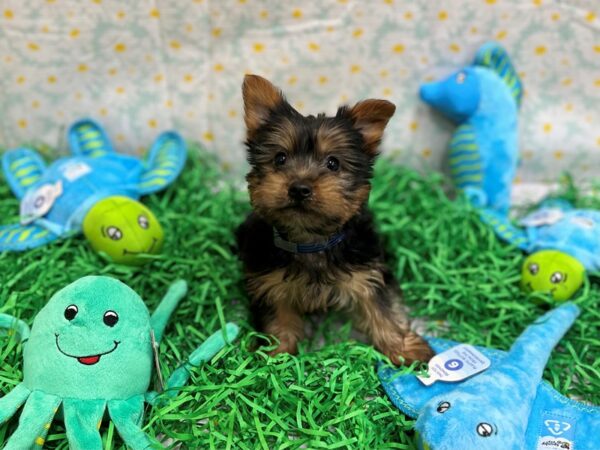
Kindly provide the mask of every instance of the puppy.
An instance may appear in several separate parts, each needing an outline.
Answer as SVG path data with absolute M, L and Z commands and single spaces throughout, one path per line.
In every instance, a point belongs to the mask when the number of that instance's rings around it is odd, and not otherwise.
M 401 307 L 399 288 L 386 264 L 367 204 L 374 163 L 385 126 L 395 111 L 395 106 L 386 100 L 365 100 L 352 107 L 341 106 L 334 117 L 301 115 L 286 100 L 281 91 L 265 79 L 255 75 L 247 75 L 243 83 L 247 154 L 251 169 L 246 177 L 253 211 L 237 231 L 238 251 L 244 266 L 246 286 L 255 320 L 260 330 L 277 338 L 280 346 L 272 353 L 297 352 L 297 343 L 303 336 L 303 314 L 321 310 L 348 310 L 354 318 L 354 325 L 369 336 L 376 348 L 386 355 L 397 365 L 414 361 L 428 361 L 434 353 L 427 343 L 410 329 L 409 322 Z

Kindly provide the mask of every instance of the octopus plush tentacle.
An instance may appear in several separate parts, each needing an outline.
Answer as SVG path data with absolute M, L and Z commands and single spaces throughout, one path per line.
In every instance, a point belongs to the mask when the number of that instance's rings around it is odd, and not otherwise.
M 120 435 L 128 446 L 133 450 L 142 450 L 151 446 L 152 442 L 148 436 L 142 430 L 140 426 L 143 417 L 144 395 L 139 395 L 126 400 L 112 400 L 108 402 L 108 407 L 111 419 L 114 423 Z
M 150 321 L 151 327 L 154 333 L 154 337 L 157 343 L 161 341 L 164 330 L 170 317 L 180 301 L 187 294 L 187 283 L 183 280 L 178 280 L 170 285 L 169 289 L 152 315 Z
M 35 448 L 35 446 L 42 447 L 45 441 L 45 437 L 52 421 L 62 400 L 57 396 L 46 394 L 40 391 L 33 391 L 29 396 L 20 417 L 18 428 L 9 439 L 3 450 L 19 450 Z
M 2 165 L 5 177 L 12 191 L 18 199 L 22 199 L 29 188 L 39 181 L 46 168 L 44 161 L 36 151 L 28 148 L 18 148 L 5 152 L 2 158 Z
M 220 330 L 213 334 L 191 354 L 187 361 L 174 371 L 167 381 L 165 387 L 166 391 L 163 397 L 159 397 L 156 392 L 151 392 L 147 394 L 146 401 L 151 404 L 155 404 L 164 398 L 171 398 L 177 395 L 180 388 L 186 384 L 189 379 L 191 374 L 190 369 L 196 367 L 212 358 L 229 343 L 233 342 L 236 338 L 239 332 L 239 327 L 232 323 L 227 323 L 224 331 Z
M 64 419 L 67 437 L 69 444 L 71 450 L 102 450 L 102 442 L 99 429 L 106 406 L 106 400 L 91 400 L 65 399 L 63 405 Z
M 73 154 L 94 158 L 99 158 L 115 151 L 104 130 L 98 123 L 90 119 L 82 119 L 73 124 L 68 131 L 68 139 L 71 150 Z
M 12 417 L 15 413 L 27 399 L 32 392 L 21 383 L 1 399 L 0 397 L 0 425 Z

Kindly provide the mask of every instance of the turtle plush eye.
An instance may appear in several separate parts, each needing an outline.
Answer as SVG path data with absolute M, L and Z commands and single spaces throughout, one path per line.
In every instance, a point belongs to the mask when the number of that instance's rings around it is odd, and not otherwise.
M 77 314 L 78 313 L 78 309 L 76 305 L 70 305 L 65 309 L 64 313 L 64 317 L 69 321 L 73 320 Z
M 277 153 L 274 159 L 274 164 L 278 167 L 280 167 L 284 165 L 287 159 L 287 155 L 285 153 L 281 152 L 280 152 L 278 153 Z
M 121 239 L 123 235 L 121 230 L 117 227 L 113 226 L 109 226 L 106 230 L 106 232 L 109 238 L 113 240 L 119 240 Z
M 561 283 L 564 279 L 565 278 L 562 272 L 555 272 L 551 275 L 550 279 L 551 283 L 556 284 L 557 284 Z
M 494 430 L 492 426 L 488 423 L 483 422 L 485 423 L 479 423 L 477 426 L 476 430 L 478 435 L 482 437 L 488 437 L 492 435 Z
M 536 275 L 539 271 L 539 265 L 535 263 L 533 263 L 529 265 L 528 269 L 531 274 L 532 275 Z
M 449 402 L 445 401 L 441 402 L 440 402 L 437 408 L 437 412 L 440 413 L 445 413 L 449 408 L 450 410 L 451 405 Z
M 149 218 L 142 214 L 138 216 L 138 223 L 140 227 L 144 229 L 148 229 L 149 227 Z
M 326 162 L 327 167 L 330 171 L 335 172 L 339 170 L 340 164 L 339 160 L 336 158 L 331 156 L 327 158 L 327 164 Z
M 110 327 L 114 327 L 117 323 L 119 319 L 118 315 L 115 311 L 109 310 L 104 314 L 103 321 L 106 325 Z
M 459 84 L 465 83 L 464 82 L 466 78 L 466 73 L 462 72 L 459 72 L 456 77 L 456 82 Z

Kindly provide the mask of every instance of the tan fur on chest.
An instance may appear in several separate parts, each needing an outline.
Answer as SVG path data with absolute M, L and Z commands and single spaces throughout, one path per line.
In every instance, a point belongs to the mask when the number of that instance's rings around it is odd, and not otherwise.
M 376 268 L 361 268 L 350 273 L 339 271 L 334 272 L 327 282 L 315 282 L 308 274 L 303 272 L 286 276 L 286 269 L 279 269 L 266 274 L 249 277 L 248 288 L 255 298 L 262 298 L 266 303 L 271 304 L 285 303 L 293 307 L 300 312 L 312 312 L 318 310 L 353 308 L 356 302 L 369 301 L 373 298 L 375 291 L 385 286 L 381 271 Z

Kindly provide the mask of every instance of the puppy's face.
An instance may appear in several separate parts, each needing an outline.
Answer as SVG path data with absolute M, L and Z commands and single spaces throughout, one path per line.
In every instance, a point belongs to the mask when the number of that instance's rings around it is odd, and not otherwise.
M 366 100 L 351 107 L 340 107 L 335 117 L 317 116 L 303 116 L 287 103 L 280 90 L 263 78 L 250 74 L 244 78 L 243 88 L 248 156 L 251 170 L 247 177 L 252 206 L 258 214 L 283 231 L 327 235 L 339 228 L 355 215 L 368 198 L 373 164 L 385 126 L 395 110 L 395 105 L 383 100 Z

